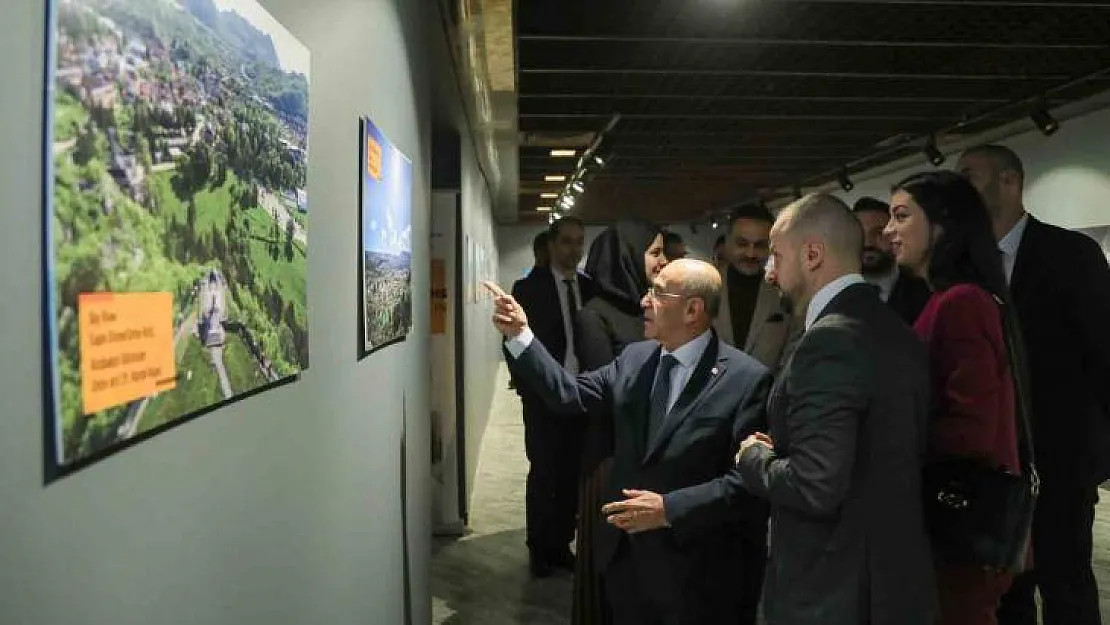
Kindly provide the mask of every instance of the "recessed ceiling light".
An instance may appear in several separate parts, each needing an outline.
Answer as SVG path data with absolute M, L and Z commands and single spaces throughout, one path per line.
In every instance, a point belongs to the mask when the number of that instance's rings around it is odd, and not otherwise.
M 549 206 L 538 206 L 534 209 L 538 212 L 550 212 L 553 208 Z
M 551 157 L 574 157 L 576 154 L 576 150 L 562 149 L 553 149 L 549 152 Z
M 565 181 L 566 177 L 565 175 L 546 175 L 544 178 L 545 181 L 550 182 L 561 182 Z
M 553 199 L 558 197 L 557 193 L 550 192 L 540 193 L 540 197 L 546 199 Z

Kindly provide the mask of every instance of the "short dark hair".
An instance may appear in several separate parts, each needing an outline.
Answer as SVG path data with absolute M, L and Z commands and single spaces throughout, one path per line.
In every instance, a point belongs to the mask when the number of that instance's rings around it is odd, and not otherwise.
M 722 246 L 725 244 L 727 238 L 725 234 L 721 234 L 715 239 L 713 246 L 715 248 Z
M 536 235 L 533 240 L 533 251 L 535 256 L 541 256 L 547 252 L 547 247 L 550 237 L 549 230 L 543 230 Z
M 775 221 L 774 217 L 771 213 L 765 206 L 757 204 L 747 204 L 739 207 L 731 212 L 729 223 L 730 229 L 739 219 L 746 219 L 766 222 L 768 225 L 773 225 Z
M 549 233 L 552 240 L 558 237 L 564 225 L 575 225 L 584 230 L 585 226 L 584 222 L 580 218 L 573 216 L 565 216 L 552 222 L 549 227 Z
M 865 196 L 858 199 L 854 204 L 852 208 L 853 213 L 868 212 L 878 212 L 889 216 L 890 206 L 888 203 L 873 197 Z
M 1017 174 L 1022 183 L 1025 179 L 1025 174 L 1023 162 L 1016 152 L 1009 148 L 998 144 L 981 144 L 968 148 L 963 152 L 963 156 L 983 156 L 987 158 L 994 164 L 996 172 L 1011 171 Z
M 664 232 L 664 244 L 680 244 L 684 242 L 682 237 L 678 233 L 673 231 L 668 230 Z

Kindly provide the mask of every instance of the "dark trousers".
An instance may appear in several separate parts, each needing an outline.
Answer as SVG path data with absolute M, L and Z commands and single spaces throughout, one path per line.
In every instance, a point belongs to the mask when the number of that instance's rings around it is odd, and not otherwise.
M 523 404 L 526 454 L 530 464 L 526 486 L 526 527 L 528 548 L 533 557 L 544 559 L 569 551 L 569 546 L 574 537 L 577 508 L 577 492 L 585 427 L 585 415 L 571 416 L 552 414 L 541 402 L 525 400 Z
M 1034 516 L 1033 529 L 1033 570 L 1017 576 L 999 605 L 998 616 L 999 625 L 1034 625 L 1038 623 L 1034 591 L 1039 588 L 1042 599 L 1044 625 L 1097 625 L 1101 623 L 1097 584 L 1091 567 L 1093 540 L 1092 536 L 1095 506 L 1098 501 L 1098 486 L 1078 487 L 1047 484 L 1042 486 Z
M 741 545 L 740 556 L 737 569 L 738 585 L 736 589 L 739 596 L 739 625 L 758 625 L 758 611 L 760 603 L 767 561 L 767 537 L 766 532 L 757 532 L 751 535 L 745 535 L 740 539 Z
M 602 575 L 603 589 L 608 601 L 613 625 L 734 625 L 747 622 L 740 619 L 738 592 L 744 594 L 746 582 L 740 579 L 741 570 L 704 573 L 697 563 L 660 560 L 635 554 L 629 540 L 624 539 Z M 722 546 L 723 550 L 730 551 L 730 560 L 735 561 L 736 544 Z

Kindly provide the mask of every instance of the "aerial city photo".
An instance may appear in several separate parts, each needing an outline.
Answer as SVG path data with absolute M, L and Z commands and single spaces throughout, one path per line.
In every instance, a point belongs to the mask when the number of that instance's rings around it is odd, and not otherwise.
M 53 187 L 47 209 L 49 338 L 54 351 L 52 409 L 56 462 L 62 466 L 112 448 L 122 441 L 296 375 L 308 366 L 306 275 L 308 208 L 306 189 L 309 52 L 253 0 L 54 0 L 49 105 L 53 121 L 48 152 Z M 94 368 L 82 356 L 91 318 L 81 309 L 90 294 L 171 294 L 172 321 L 166 319 L 164 347 L 173 369 L 155 391 L 140 396 L 116 389 L 113 400 L 90 400 L 98 386 L 87 379 Z M 123 363 L 147 357 L 139 353 L 123 357 Z
M 367 118 L 361 123 L 363 163 L 361 176 L 362 280 L 361 306 L 362 310 L 362 342 L 360 356 L 405 338 L 412 326 L 411 268 L 412 264 L 411 215 L 413 174 L 411 161 Z

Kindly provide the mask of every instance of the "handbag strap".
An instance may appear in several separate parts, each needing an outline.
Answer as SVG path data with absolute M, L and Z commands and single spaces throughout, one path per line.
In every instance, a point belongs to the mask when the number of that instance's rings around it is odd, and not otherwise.
M 1039 491 L 1040 481 L 1036 467 L 1029 412 L 1031 408 L 1030 387 L 1028 383 L 1024 346 L 1018 321 L 1001 298 L 995 294 L 992 295 L 999 307 L 1010 368 L 1013 381 L 1018 445 L 1019 461 L 1023 476 L 1028 478 L 1035 497 Z

